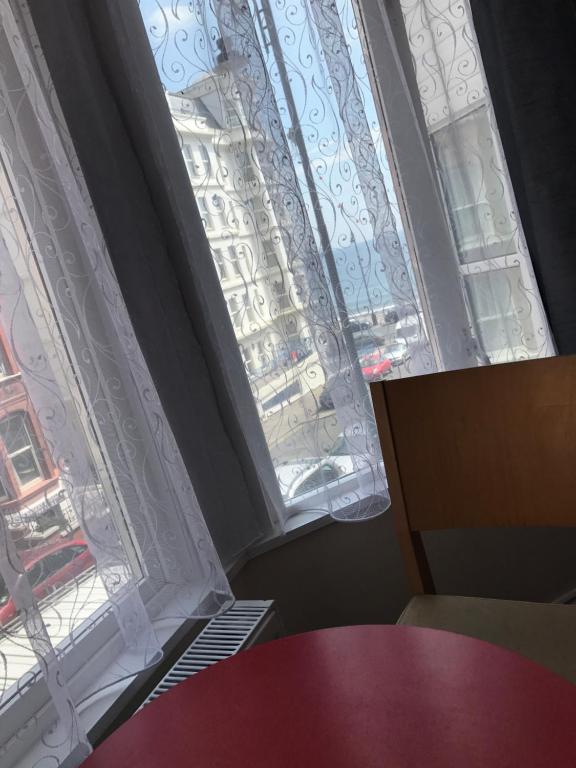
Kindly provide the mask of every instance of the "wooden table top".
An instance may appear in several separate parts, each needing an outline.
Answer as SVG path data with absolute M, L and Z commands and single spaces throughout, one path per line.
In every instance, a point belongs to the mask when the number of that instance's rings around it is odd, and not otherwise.
M 485 642 L 449 632 L 416 627 L 371 625 L 328 629 L 289 637 L 253 648 L 207 669 L 158 698 L 117 730 L 84 764 L 84 768 L 422 768 L 574 768 L 576 764 L 576 686 L 517 654 Z

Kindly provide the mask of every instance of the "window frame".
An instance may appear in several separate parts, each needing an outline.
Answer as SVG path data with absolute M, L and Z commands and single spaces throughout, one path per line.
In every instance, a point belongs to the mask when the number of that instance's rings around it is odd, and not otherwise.
M 42 457 L 31 430 L 31 424 L 29 416 L 26 411 L 16 411 L 8 414 L 0 420 L 0 438 L 3 442 L 7 457 L 11 464 L 15 476 L 21 489 L 25 489 L 39 480 L 45 479 L 46 474 Z M 2 426 L 4 423 L 19 418 L 28 443 L 15 451 L 9 451 L 8 446 L 2 434 Z M 33 478 L 23 483 L 20 473 L 14 463 L 14 457 L 17 457 L 29 451 L 31 452 L 38 474 Z
M 523 285 L 530 285 L 533 279 L 529 271 L 529 257 L 520 228 L 509 238 L 518 241 L 512 253 L 497 254 L 491 252 L 489 243 L 483 247 L 484 258 L 465 260 L 463 256 L 465 251 L 460 249 L 455 230 L 454 237 L 457 256 L 457 263 L 470 309 L 470 315 L 482 343 L 481 327 L 487 318 L 477 317 L 474 310 L 469 285 L 469 279 L 477 275 L 500 272 L 517 268 L 520 273 L 520 280 Z M 493 127 L 492 122 L 494 118 L 486 99 L 481 98 L 459 113 L 455 122 L 472 118 L 476 115 L 484 115 L 493 139 L 491 146 L 495 160 L 506 172 L 506 161 L 497 130 Z M 449 119 L 436 122 L 429 130 L 431 146 L 435 155 L 434 136 L 449 127 Z M 511 210 L 515 209 L 514 191 L 509 178 L 503 180 L 504 193 L 508 198 L 508 205 Z M 453 211 L 447 190 L 440 183 L 440 193 L 444 202 L 447 219 L 449 220 Z M 547 321 L 539 301 L 534 308 L 534 312 L 543 327 L 547 327 Z M 496 364 L 501 361 L 501 353 L 503 352 L 507 361 L 507 350 L 487 350 L 488 355 Z M 526 252 L 527 258 L 521 258 L 522 247 Z M 510 257 L 516 255 L 521 256 L 511 263 Z M 536 337 L 538 321 L 534 325 L 534 337 Z M 480 204 L 490 205 L 488 201 L 481 200 Z M 438 176 L 442 176 L 442 171 L 438 166 Z M 521 320 L 514 316 L 516 323 L 520 324 Z

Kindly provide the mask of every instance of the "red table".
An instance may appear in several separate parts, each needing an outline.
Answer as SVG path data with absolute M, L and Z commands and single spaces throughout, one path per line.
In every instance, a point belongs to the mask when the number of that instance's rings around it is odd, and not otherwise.
M 317 631 L 265 644 L 223 661 L 176 687 L 142 710 L 104 742 L 84 764 L 84 768 L 537 768 L 576 768 L 576 687 L 523 657 L 485 642 L 438 630 L 399 626 L 358 626 Z

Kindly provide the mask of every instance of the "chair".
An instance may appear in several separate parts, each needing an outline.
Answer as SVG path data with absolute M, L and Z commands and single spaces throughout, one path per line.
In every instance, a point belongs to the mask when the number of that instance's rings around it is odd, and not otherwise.
M 576 526 L 576 357 L 556 357 L 421 376 L 373 384 L 371 390 L 397 531 L 413 596 L 397 623 L 444 629 L 483 639 L 517 651 L 576 683 L 576 608 L 568 605 L 437 595 L 421 537 L 421 531 L 458 528 L 533 526 Z

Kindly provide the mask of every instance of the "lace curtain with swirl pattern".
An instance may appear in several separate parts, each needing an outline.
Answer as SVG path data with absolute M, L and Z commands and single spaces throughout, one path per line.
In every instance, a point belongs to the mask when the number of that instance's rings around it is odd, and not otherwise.
M 435 370 L 395 190 L 378 123 L 354 17 L 350 3 L 248 3 L 237 0 L 194 3 L 139 0 L 141 10 L 205 228 L 283 496 L 286 519 L 297 512 L 327 513 L 342 519 L 362 519 L 382 511 L 388 503 L 367 383 L 385 378 Z
M 176 626 L 187 618 L 212 616 L 232 603 L 229 588 L 135 337 L 56 104 L 24 5 L 0 0 L 0 716 L 3 722 L 0 759 L 3 766 L 22 758 L 27 766 L 77 764 L 90 749 L 79 713 L 106 692 L 160 659 L 162 649 L 154 626 L 161 620 Z M 27 713 L 12 732 L 7 726 L 14 711 Z M 106 675 L 106 682 L 97 683 L 98 673 Z

